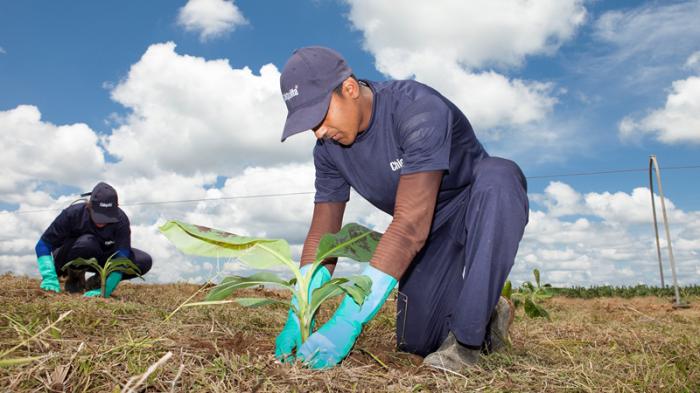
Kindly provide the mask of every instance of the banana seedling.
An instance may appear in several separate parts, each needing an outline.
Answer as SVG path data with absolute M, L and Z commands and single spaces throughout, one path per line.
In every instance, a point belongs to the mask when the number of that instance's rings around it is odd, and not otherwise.
M 533 269 L 533 274 L 535 278 L 535 284 L 529 281 L 524 282 L 518 290 L 513 291 L 510 280 L 506 281 L 505 285 L 502 291 L 502 296 L 512 300 L 516 307 L 523 304 L 526 315 L 532 318 L 540 317 L 549 319 L 549 313 L 540 303 L 541 300 L 553 297 L 552 288 L 550 284 L 541 285 L 540 276 L 540 271 L 537 269 Z
M 337 233 L 324 235 L 320 240 L 316 256 L 310 269 L 303 274 L 299 268 L 299 264 L 292 259 L 290 247 L 284 239 L 265 239 L 242 236 L 211 228 L 189 224 L 178 221 L 169 221 L 159 229 L 180 251 L 191 255 L 213 257 L 232 257 L 255 269 L 269 269 L 283 266 L 294 275 L 290 280 L 286 280 L 270 272 L 259 272 L 247 277 L 237 276 L 226 277 L 208 293 L 205 302 L 194 303 L 189 305 L 208 305 L 235 302 L 247 307 L 253 307 L 277 303 L 281 303 L 290 306 L 299 320 L 302 342 L 311 334 L 313 317 L 323 303 L 337 295 L 348 294 L 359 306 L 363 303 L 371 288 L 371 279 L 363 275 L 332 279 L 309 294 L 309 286 L 314 273 L 325 259 L 331 257 L 345 257 L 360 262 L 369 262 L 381 237 L 380 233 L 354 223 L 347 224 Z M 289 290 L 296 301 L 286 302 L 270 298 L 237 298 L 230 300 L 224 300 L 233 295 L 235 291 L 259 285 L 272 285 Z
M 88 267 L 94 269 L 100 277 L 101 289 L 101 297 L 105 297 L 106 280 L 109 275 L 114 272 L 119 272 L 140 277 L 143 281 L 140 270 L 132 261 L 127 258 L 120 257 L 118 258 L 113 258 L 117 253 L 113 253 L 107 260 L 102 267 L 94 257 L 89 259 L 79 258 L 75 259 L 69 262 L 62 267 L 64 271 L 70 268 L 81 268 Z

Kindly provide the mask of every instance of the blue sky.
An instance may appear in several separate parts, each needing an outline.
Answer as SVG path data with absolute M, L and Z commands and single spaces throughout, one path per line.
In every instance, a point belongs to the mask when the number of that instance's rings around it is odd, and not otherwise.
M 206 198 L 312 189 L 312 173 L 309 169 L 308 137 L 280 145 L 277 135 L 285 112 L 273 82 L 293 49 L 308 45 L 330 46 L 343 54 L 359 77 L 369 79 L 414 78 L 437 88 L 462 108 L 489 152 L 516 160 L 529 176 L 647 167 L 649 154 L 656 154 L 663 167 L 700 165 L 700 34 L 698 1 L 535 1 L 527 7 L 506 1 L 500 6 L 475 1 L 391 2 L 310 0 L 280 2 L 199 0 L 134 2 L 46 1 L 4 2 L 0 7 L 0 129 L 3 151 L 13 151 L 0 192 L 1 225 L 22 229 L 17 234 L 0 239 L 0 270 L 31 274 L 32 245 L 55 213 L 16 214 L 17 210 L 60 209 L 73 195 L 101 178 L 115 184 L 125 202 Z M 533 266 L 550 273 L 551 281 L 566 284 L 654 282 L 655 255 L 647 201 L 634 189 L 648 187 L 646 171 L 590 176 L 530 179 L 531 222 L 512 274 L 515 281 L 525 279 Z M 278 203 L 300 207 L 277 215 L 236 202 L 130 209 L 136 232 L 153 245 L 157 223 L 174 216 L 243 232 L 288 238 L 298 250 L 311 207 L 306 199 Z M 673 207 L 672 218 L 685 282 L 700 282 L 699 168 L 663 171 L 664 190 Z M 185 268 L 172 272 L 154 270 L 158 280 L 201 279 L 201 265 L 177 256 Z M 350 213 L 381 230 L 389 220 L 358 201 Z M 160 242 L 154 254 L 173 259 L 176 252 Z

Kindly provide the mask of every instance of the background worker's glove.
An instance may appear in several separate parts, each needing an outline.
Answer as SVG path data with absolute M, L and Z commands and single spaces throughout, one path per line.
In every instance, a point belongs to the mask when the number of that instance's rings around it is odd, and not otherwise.
M 111 272 L 105 281 L 105 298 L 108 298 L 114 290 L 122 278 L 122 272 Z M 101 296 L 101 288 L 96 289 L 85 292 L 83 296 L 88 297 L 97 297 Z
M 301 347 L 301 334 L 299 321 L 292 308 L 290 307 L 287 320 L 281 332 L 277 337 L 275 342 L 276 346 L 275 353 L 276 358 L 282 361 L 293 361 L 294 357 L 292 351 Z M 313 290 L 320 287 L 331 279 L 331 275 L 327 268 L 320 265 L 313 275 L 309 286 L 308 299 L 310 299 Z M 302 275 L 305 275 L 312 266 L 312 264 L 306 264 L 300 270 Z M 298 307 L 298 300 L 293 296 L 292 303 L 293 307 Z M 296 289 L 298 290 L 300 284 L 296 283 Z
M 351 297 L 346 295 L 335 313 L 330 320 L 308 338 L 299 351 L 298 358 L 311 368 L 317 369 L 333 367 L 347 356 L 365 324 L 375 316 L 397 283 L 395 278 L 369 265 L 361 274 L 369 276 L 372 281 L 371 291 L 365 300 L 362 306 L 357 305 Z
M 39 288 L 49 291 L 60 292 L 60 285 L 56 273 L 54 260 L 53 256 L 49 254 L 38 257 L 37 261 L 38 265 L 39 271 L 42 277 L 42 281 Z

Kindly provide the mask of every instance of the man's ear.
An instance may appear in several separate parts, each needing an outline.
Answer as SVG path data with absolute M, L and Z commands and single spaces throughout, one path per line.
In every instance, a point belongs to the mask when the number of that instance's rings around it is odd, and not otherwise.
M 342 83 L 342 90 L 343 94 L 352 99 L 357 99 L 360 95 L 360 87 L 358 82 L 355 78 L 349 77 Z

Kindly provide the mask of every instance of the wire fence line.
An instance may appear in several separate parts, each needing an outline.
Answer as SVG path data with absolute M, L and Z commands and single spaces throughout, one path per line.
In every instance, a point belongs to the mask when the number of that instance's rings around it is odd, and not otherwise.
M 607 175 L 617 173 L 645 172 L 649 171 L 649 168 L 630 168 L 628 169 L 612 169 L 603 171 L 591 172 L 563 173 L 552 175 L 529 176 L 525 176 L 528 180 L 537 179 L 557 178 L 562 177 L 588 176 L 601 175 Z M 685 166 L 677 166 L 662 167 L 660 168 L 666 171 L 672 170 L 689 169 L 700 169 L 700 165 L 689 165 Z
M 640 172 L 647 172 L 648 168 L 639 168 L 617 169 L 589 172 L 568 173 L 560 174 L 545 175 L 533 176 L 526 176 L 527 180 L 538 179 L 553 178 L 570 177 L 587 176 L 609 174 L 623 173 Z M 688 166 L 684 166 L 662 167 L 659 169 L 668 170 L 698 169 L 700 169 L 700 165 L 692 165 Z
M 226 200 L 247 199 L 268 198 L 285 197 L 314 194 L 316 191 L 301 191 L 299 192 L 265 194 L 241 195 L 212 198 L 156 201 L 135 202 L 120 204 L 121 207 L 174 204 L 223 201 Z M 597 171 L 554 174 L 530 176 L 526 176 L 526 180 L 589 176 L 641 172 L 647 172 L 649 168 L 627 168 L 625 169 L 614 169 Z M 64 209 L 38 209 L 36 210 L 14 211 L 2 211 L 0 214 L 28 214 L 60 211 Z M 661 167 L 664 171 L 675 170 L 700 169 L 700 165 L 689 165 L 687 166 L 677 166 Z

